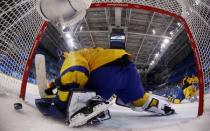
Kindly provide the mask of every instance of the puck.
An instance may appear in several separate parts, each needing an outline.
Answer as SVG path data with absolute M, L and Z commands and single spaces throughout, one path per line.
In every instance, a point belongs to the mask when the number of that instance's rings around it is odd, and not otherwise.
M 14 109 L 17 110 L 23 109 L 22 108 L 22 104 L 20 103 L 15 103 L 14 105 Z

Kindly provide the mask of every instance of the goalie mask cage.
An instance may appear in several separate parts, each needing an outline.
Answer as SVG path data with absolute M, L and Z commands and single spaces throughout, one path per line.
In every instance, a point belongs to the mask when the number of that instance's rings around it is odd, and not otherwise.
M 37 0 L 1 0 L 0 3 L 0 90 L 10 88 L 17 90 L 21 87 L 20 97 L 24 100 L 29 70 L 37 47 L 44 31 L 47 27 L 48 23 L 44 21 L 38 13 L 36 9 Z M 191 45 L 196 63 L 197 70 L 199 79 L 199 103 L 198 116 L 202 115 L 203 111 L 204 95 L 204 89 L 210 87 L 210 2 L 207 0 L 94 0 L 90 8 L 111 7 L 117 7 L 139 9 L 157 12 L 162 14 L 169 15 L 175 18 L 183 24 L 184 28 L 188 35 Z

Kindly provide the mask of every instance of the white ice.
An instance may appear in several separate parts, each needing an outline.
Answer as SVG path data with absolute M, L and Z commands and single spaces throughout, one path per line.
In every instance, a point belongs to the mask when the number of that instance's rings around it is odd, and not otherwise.
M 44 116 L 38 111 L 34 105 L 34 99 L 39 97 L 38 92 L 36 85 L 28 84 L 27 91 L 26 101 L 24 102 L 18 98 L 17 92 L 20 90 L 17 88 L 11 88 L 8 86 L 2 85 L 2 81 L 0 76 L 0 89 L 2 86 L 6 87 L 5 94 L 0 94 L 0 131 L 58 131 L 81 130 L 127 130 L 160 131 L 164 131 L 168 130 L 173 131 L 185 130 L 194 131 L 210 131 L 210 95 L 206 95 L 205 101 L 206 105 L 205 112 L 203 116 L 198 118 L 195 116 L 197 115 L 198 103 L 197 102 L 193 103 L 186 103 L 178 105 L 172 105 L 176 110 L 176 114 L 168 116 L 156 116 L 153 114 L 145 112 L 134 112 L 127 108 L 114 105 L 110 108 L 112 118 L 110 120 L 104 121 L 100 124 L 95 126 L 91 126 L 79 128 L 71 128 L 67 126 L 63 120 L 56 120 L 53 118 Z M 18 111 L 14 110 L 13 104 L 20 101 L 23 105 L 23 109 Z

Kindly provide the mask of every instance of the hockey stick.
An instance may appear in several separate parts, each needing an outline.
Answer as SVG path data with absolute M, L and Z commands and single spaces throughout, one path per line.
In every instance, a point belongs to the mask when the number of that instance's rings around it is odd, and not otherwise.
M 44 98 L 46 96 L 45 89 L 47 89 L 47 85 L 48 81 L 47 83 L 46 73 L 45 60 L 45 56 L 40 54 L 37 54 L 35 57 L 35 61 L 36 77 L 37 83 L 40 96 L 42 97 L 40 98 Z

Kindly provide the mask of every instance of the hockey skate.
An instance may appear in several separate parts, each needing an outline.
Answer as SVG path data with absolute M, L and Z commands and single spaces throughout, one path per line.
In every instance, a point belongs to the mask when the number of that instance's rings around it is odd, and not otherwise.
M 175 111 L 168 102 L 160 98 L 160 96 L 155 96 L 157 95 L 150 94 L 150 97 L 149 98 L 142 108 L 145 111 L 154 113 L 158 115 L 170 115 L 175 113 Z
M 101 111 L 105 109 L 106 108 L 100 105 L 97 106 L 92 108 L 90 107 L 85 108 L 87 109 L 83 108 L 83 109 L 79 111 L 71 117 L 69 124 L 70 127 L 78 127 L 86 125 L 94 125 L 98 124 L 103 121 L 106 120 L 111 119 L 111 116 L 108 109 L 105 111 Z
M 188 99 L 190 101 L 188 102 L 194 103 L 192 102 L 197 102 L 198 100 L 197 96 L 193 96 Z
M 170 115 L 175 113 L 175 111 L 171 106 L 168 101 L 164 99 L 166 98 L 162 98 L 159 96 L 151 94 L 149 94 L 149 98 L 146 102 L 142 107 L 135 107 L 132 103 L 128 103 L 126 104 L 119 98 L 117 98 L 116 103 L 118 105 L 130 108 L 134 111 L 140 112 L 144 111 L 149 112 L 151 112 L 157 115 Z
M 85 125 L 90 125 L 94 124 L 99 123 L 104 120 L 110 119 L 111 117 L 109 112 L 108 109 L 111 104 L 110 103 L 99 96 L 96 96 L 92 98 L 85 102 L 85 105 L 79 107 L 78 109 L 77 107 L 77 111 L 75 111 L 76 109 L 71 109 L 72 105 L 70 106 L 69 111 L 67 123 L 70 127 L 77 127 Z M 76 102 L 79 103 L 81 104 L 81 102 Z M 72 113 L 73 112 L 75 113 Z

